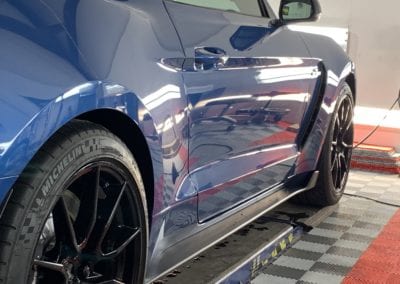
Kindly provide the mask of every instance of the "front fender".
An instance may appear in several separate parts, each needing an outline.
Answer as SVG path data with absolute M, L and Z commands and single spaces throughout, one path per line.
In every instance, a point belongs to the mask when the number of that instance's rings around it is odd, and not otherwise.
M 35 113 L 40 104 L 30 101 L 28 102 L 21 98 L 21 103 L 26 107 L 17 112 L 13 112 L 14 118 L 2 121 L 1 127 L 6 131 L 0 136 L 0 177 L 18 176 L 23 170 L 35 154 L 56 131 L 73 119 L 83 114 L 94 110 L 105 109 L 113 109 L 126 115 L 141 129 L 144 136 L 152 140 L 152 147 L 159 146 L 159 151 L 151 151 L 153 160 L 160 161 L 161 157 L 161 146 L 154 122 L 151 116 L 137 96 L 120 85 L 110 84 L 98 81 L 92 81 L 77 86 L 57 97 L 49 102 L 41 109 Z M 160 153 L 160 157 L 156 157 L 157 153 Z

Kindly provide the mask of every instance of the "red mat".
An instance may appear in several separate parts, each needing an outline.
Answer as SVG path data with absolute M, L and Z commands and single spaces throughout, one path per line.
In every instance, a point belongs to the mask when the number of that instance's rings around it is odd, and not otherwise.
M 352 168 L 356 169 L 372 171 L 388 173 L 389 174 L 400 174 L 400 156 L 393 147 L 387 147 L 370 145 L 362 144 L 358 148 L 354 149 L 352 159 Z
M 346 277 L 342 283 L 348 284 L 357 283 L 391 283 L 395 284 L 400 283 L 400 209 L 396 213 L 378 236 L 364 253 Z

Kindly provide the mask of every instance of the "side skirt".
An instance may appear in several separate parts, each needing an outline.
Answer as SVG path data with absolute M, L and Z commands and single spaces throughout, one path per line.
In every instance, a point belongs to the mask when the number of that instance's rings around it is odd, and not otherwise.
M 268 191 L 241 205 L 233 212 L 228 212 L 204 224 L 198 224 L 198 232 L 194 232 L 192 236 L 185 239 L 172 246 L 167 248 L 158 255 L 163 256 L 159 259 L 153 259 L 149 261 L 145 283 L 150 283 L 156 279 L 164 275 L 173 269 L 207 249 L 226 237 L 245 226 L 274 208 L 285 202 L 294 196 L 300 193 L 311 189 L 315 187 L 319 175 L 319 171 L 314 171 L 306 186 L 294 189 L 290 186 L 281 185 Z

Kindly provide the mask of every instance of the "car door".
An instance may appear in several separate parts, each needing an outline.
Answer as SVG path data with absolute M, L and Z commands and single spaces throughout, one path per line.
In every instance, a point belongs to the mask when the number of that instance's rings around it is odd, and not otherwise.
M 268 10 L 262 0 L 171 0 L 165 2 L 167 9 L 179 35 L 186 56 L 182 71 L 188 103 L 189 118 L 189 171 L 191 180 L 198 192 L 198 214 L 199 222 L 204 222 L 235 207 L 261 193 L 276 186 L 290 176 L 299 152 L 296 140 L 304 113 L 318 74 L 316 67 L 319 61 L 309 58 L 306 47 L 299 36 L 285 27 L 278 28 L 271 25 L 271 20 L 268 16 Z

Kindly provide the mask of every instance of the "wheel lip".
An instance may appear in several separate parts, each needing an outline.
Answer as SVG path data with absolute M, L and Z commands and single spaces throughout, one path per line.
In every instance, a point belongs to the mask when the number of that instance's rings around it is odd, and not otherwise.
M 346 93 L 339 102 L 337 110 L 333 118 L 331 147 L 330 148 L 330 175 L 334 190 L 337 194 L 341 194 L 344 190 L 349 174 L 351 165 L 352 151 L 353 142 L 354 136 L 354 106 L 352 98 L 350 93 Z M 348 122 L 348 127 L 343 131 L 339 128 L 338 130 L 336 121 L 340 121 L 340 112 L 346 102 L 348 105 L 347 114 L 350 114 L 350 120 L 344 122 Z M 338 156 L 340 160 L 342 156 L 346 159 L 344 165 L 346 166 L 341 166 L 340 170 L 345 169 L 340 175 L 340 180 L 334 176 L 332 163 L 336 161 Z M 342 135 L 339 142 L 337 138 L 335 141 L 335 133 L 339 134 L 337 136 Z M 338 146 L 333 144 L 340 142 L 344 145 L 341 145 L 338 150 Z M 350 141 L 343 142 L 346 136 Z M 347 149 L 347 153 L 344 155 L 344 149 Z M 340 131 L 344 132 L 342 133 L 336 133 Z M 345 142 L 346 146 L 343 144 Z
M 58 184 L 56 182 L 52 185 L 62 189 L 55 190 L 57 193 L 51 201 L 51 205 L 46 212 L 46 216 L 53 212 L 54 209 L 57 202 L 61 196 L 62 192 L 68 188 L 75 182 L 84 175 L 89 173 L 96 169 L 97 165 L 101 165 L 102 170 L 112 174 L 116 177 L 118 174 L 118 180 L 124 179 L 129 182 L 130 193 L 129 194 L 132 198 L 135 204 L 131 206 L 139 207 L 135 210 L 141 212 L 134 212 L 138 215 L 137 220 L 141 227 L 140 231 L 141 239 L 139 242 L 143 248 L 147 241 L 147 225 L 145 212 L 142 212 L 144 206 L 141 192 L 140 185 L 132 173 L 130 168 L 125 163 L 107 155 L 108 156 L 93 158 L 85 164 L 76 170 L 64 181 Z M 136 276 L 134 274 L 140 271 L 140 267 L 132 267 L 130 270 L 133 280 Z M 47 218 L 41 224 L 38 236 L 40 235 L 44 228 Z M 137 254 L 139 261 L 135 260 L 140 264 L 137 265 L 143 265 L 140 261 L 139 257 L 144 257 L 140 250 Z M 30 267 L 35 266 L 34 261 L 37 259 L 33 253 Z M 34 253 L 38 245 L 39 238 L 37 238 L 33 251 Z M 138 190 L 137 194 L 131 193 L 134 188 Z M 132 263 L 134 258 L 130 257 Z M 119 167 L 115 165 L 119 163 Z

